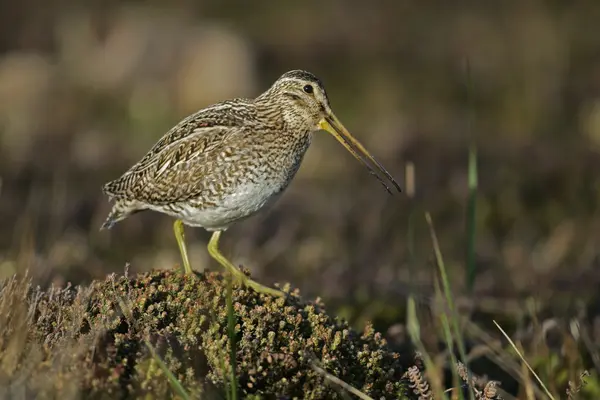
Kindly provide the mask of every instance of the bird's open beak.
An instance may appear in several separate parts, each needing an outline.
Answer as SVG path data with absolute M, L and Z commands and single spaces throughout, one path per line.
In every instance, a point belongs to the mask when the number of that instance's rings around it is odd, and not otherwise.
M 390 183 L 401 193 L 401 189 L 399 185 L 382 165 L 372 157 L 370 153 L 366 150 L 362 144 L 351 135 L 333 113 L 322 119 L 319 124 L 320 128 L 330 133 L 358 160 L 373 174 L 391 195 L 392 191 L 388 183 Z

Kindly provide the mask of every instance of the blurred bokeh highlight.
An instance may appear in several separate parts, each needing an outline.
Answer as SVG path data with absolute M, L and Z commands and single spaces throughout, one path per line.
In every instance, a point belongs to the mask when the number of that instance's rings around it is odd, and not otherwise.
M 475 143 L 479 150 L 479 183 L 476 248 L 478 272 L 474 294 L 504 299 L 527 295 L 558 299 L 594 293 L 600 280 L 598 257 L 600 253 L 600 52 L 600 3 L 591 0 L 567 3 L 555 1 L 470 1 L 449 3 L 386 1 L 273 2 L 195 1 L 80 1 L 42 2 L 27 0 L 19 2 L 0 1 L 0 277 L 27 270 L 42 284 L 84 283 L 130 266 L 131 272 L 173 267 L 181 262 L 168 217 L 149 212 L 135 215 L 106 232 L 98 229 L 110 206 L 100 189 L 103 183 L 117 177 L 141 157 L 173 124 L 200 108 L 231 97 L 255 97 L 288 69 L 309 69 L 323 80 L 334 109 L 347 128 L 402 182 L 407 161 L 415 163 L 417 208 L 431 212 L 456 292 L 464 290 L 465 221 L 467 198 L 467 163 L 469 146 Z M 409 277 L 406 252 L 407 197 L 391 197 L 331 136 L 318 134 L 293 184 L 273 209 L 232 227 L 223 238 L 223 252 L 250 269 L 258 280 L 267 283 L 290 281 L 305 294 L 360 310 L 359 314 L 369 319 L 391 304 L 402 304 L 410 281 L 425 295 L 432 294 L 432 250 L 425 220 L 419 216 L 416 223 L 416 272 Z M 218 268 L 205 251 L 208 234 L 199 228 L 186 230 L 193 268 Z M 398 317 L 392 309 L 389 321 Z

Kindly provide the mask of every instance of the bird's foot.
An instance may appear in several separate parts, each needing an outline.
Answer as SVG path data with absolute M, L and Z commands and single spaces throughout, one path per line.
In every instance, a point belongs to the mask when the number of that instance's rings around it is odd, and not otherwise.
M 185 265 L 175 264 L 173 268 L 174 272 L 176 270 L 184 276 L 189 275 L 195 275 L 194 271 L 190 268 L 192 267 L 186 268 L 186 266 Z
M 241 271 L 235 274 L 235 278 L 243 285 L 252 289 L 257 292 L 277 297 L 285 297 L 285 292 L 272 288 L 263 285 L 251 279 Z

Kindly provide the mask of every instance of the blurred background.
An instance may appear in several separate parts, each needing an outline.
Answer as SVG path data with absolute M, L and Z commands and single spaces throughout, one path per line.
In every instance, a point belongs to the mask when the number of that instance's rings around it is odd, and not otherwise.
M 295 181 L 274 208 L 233 227 L 222 237 L 223 252 L 250 269 L 259 282 L 290 282 L 309 297 L 320 296 L 340 314 L 358 323 L 373 318 L 382 330 L 402 318 L 408 284 L 415 284 L 421 297 L 433 293 L 432 245 L 423 212 L 431 212 L 455 292 L 464 295 L 468 148 L 474 143 L 478 146 L 480 190 L 477 199 L 476 279 L 473 299 L 496 299 L 501 309 L 530 295 L 563 309 L 582 297 L 591 305 L 600 280 L 598 257 L 600 253 L 600 59 L 600 4 L 596 1 L 463 1 L 450 4 L 411 1 L 243 2 L 217 0 L 125 1 L 23 0 L 18 2 L 0 1 L 0 277 L 28 270 L 40 285 L 90 282 L 129 266 L 131 272 L 174 267 L 180 260 L 169 217 L 149 212 L 137 214 L 107 231 L 98 230 L 111 206 L 101 191 L 102 184 L 119 176 L 183 117 L 211 103 L 233 97 L 255 97 L 288 69 L 307 69 L 323 79 L 334 110 L 351 132 L 403 183 L 407 161 L 414 163 L 416 172 L 415 271 L 409 274 L 407 248 L 408 201 L 405 195 L 391 197 L 337 142 L 327 134 L 318 134 Z M 205 249 L 209 235 L 204 230 L 187 228 L 187 236 L 193 268 L 217 268 Z

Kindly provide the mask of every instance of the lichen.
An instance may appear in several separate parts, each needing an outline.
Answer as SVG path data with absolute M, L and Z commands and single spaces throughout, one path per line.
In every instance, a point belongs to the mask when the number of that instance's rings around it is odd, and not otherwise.
M 183 276 L 173 271 L 155 271 L 135 276 L 112 276 L 104 281 L 93 282 L 90 286 L 42 291 L 16 279 L 0 286 L 3 304 L 21 295 L 25 331 L 16 336 L 4 329 L 3 336 L 26 337 L 17 352 L 19 361 L 4 375 L 10 377 L 5 387 L 17 389 L 16 380 L 20 379 L 21 386 L 42 397 L 69 392 L 75 397 L 117 397 L 140 398 L 149 395 L 154 398 L 174 397 L 174 392 L 164 372 L 152 356 L 149 344 L 193 398 L 224 392 L 230 372 L 230 342 L 227 329 L 226 284 L 220 273 L 200 273 L 194 276 Z M 339 387 L 330 382 L 314 365 L 374 398 L 397 399 L 406 395 L 408 385 L 403 375 L 412 360 L 401 360 L 399 355 L 389 350 L 384 339 L 369 326 L 360 334 L 344 322 L 329 316 L 321 303 L 303 301 L 297 292 L 284 288 L 289 294 L 287 298 L 273 298 L 233 284 L 233 299 L 235 321 L 238 392 L 242 398 L 252 397 L 322 399 L 341 398 Z M 2 340 L 0 359 L 5 366 L 9 340 Z M 33 353 L 37 354 L 37 364 L 26 366 Z

